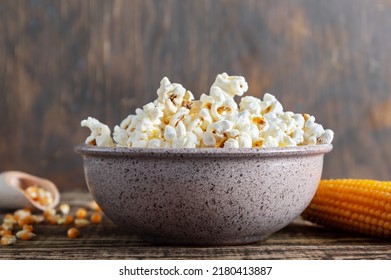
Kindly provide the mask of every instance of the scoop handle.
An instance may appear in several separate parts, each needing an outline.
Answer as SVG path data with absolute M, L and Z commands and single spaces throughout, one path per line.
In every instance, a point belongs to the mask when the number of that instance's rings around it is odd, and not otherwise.
M 48 180 L 34 176 L 30 174 L 25 173 L 18 171 L 7 171 L 0 174 L 0 209 L 18 209 L 28 207 L 26 208 L 45 210 L 43 209 L 47 208 L 34 201 L 29 197 L 28 197 L 24 191 L 27 182 L 32 184 L 36 184 L 48 191 L 52 194 L 54 199 L 53 204 L 49 206 L 49 208 L 56 207 L 59 202 L 60 195 L 55 184 Z
M 14 209 L 27 207 L 31 208 L 33 206 L 24 193 L 20 188 L 14 186 L 10 180 L 9 175 L 8 177 L 6 172 L 0 174 L 0 209 Z

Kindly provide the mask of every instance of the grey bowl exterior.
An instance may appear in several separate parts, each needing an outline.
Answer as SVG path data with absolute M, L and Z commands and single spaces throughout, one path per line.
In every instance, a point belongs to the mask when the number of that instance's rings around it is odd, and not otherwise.
M 147 241 L 158 243 L 197 245 L 229 245 L 251 243 L 261 240 L 292 222 L 309 204 L 315 193 L 321 177 L 324 154 L 332 150 L 332 145 L 320 145 L 280 148 L 244 149 L 154 149 L 118 147 L 114 148 L 95 147 L 82 144 L 74 149 L 83 156 L 85 177 L 89 190 L 106 215 L 117 224 L 125 227 Z

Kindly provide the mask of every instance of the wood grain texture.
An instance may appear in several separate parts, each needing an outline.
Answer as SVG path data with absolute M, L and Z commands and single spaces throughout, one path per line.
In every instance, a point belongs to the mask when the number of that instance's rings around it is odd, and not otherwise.
M 73 145 L 83 141 L 89 132 L 79 127 L 80 120 L 88 116 L 94 116 L 112 127 L 137 108 L 154 99 L 160 79 L 164 76 L 181 83 L 197 97 L 208 90 L 216 74 L 223 72 L 245 76 L 250 86 L 249 94 L 261 97 L 265 91 L 272 93 L 281 100 L 287 110 L 313 114 L 319 122 L 335 131 L 334 151 L 326 156 L 323 178 L 342 177 L 367 178 L 390 180 L 391 170 L 391 93 L 391 31 L 391 0 L 333 0 L 327 1 L 293 0 L 288 1 L 224 0 L 183 1 L 177 0 L 135 0 L 131 1 L 79 0 L 54 1 L 44 0 L 0 0 L 0 170 L 17 169 L 54 180 L 62 189 L 85 188 L 81 160 L 73 151 Z
M 34 240 L 26 241 L 18 241 L 14 246 L 0 246 L 0 259 L 278 259 L 387 259 L 391 259 L 391 241 L 386 239 L 379 239 L 330 231 L 314 225 L 300 219 L 264 240 L 253 244 L 237 246 L 201 247 L 171 246 L 159 246 L 146 243 L 133 234 L 122 230 L 105 218 L 101 225 L 90 225 L 81 229 L 81 235 L 79 239 L 72 240 L 66 237 L 67 226 L 37 225 L 33 228 L 37 236 Z M 82 205 L 91 199 L 87 193 L 73 193 L 62 193 L 62 201 L 69 203 L 73 206 Z M 6 212 L 1 212 L 0 216 L 1 220 Z

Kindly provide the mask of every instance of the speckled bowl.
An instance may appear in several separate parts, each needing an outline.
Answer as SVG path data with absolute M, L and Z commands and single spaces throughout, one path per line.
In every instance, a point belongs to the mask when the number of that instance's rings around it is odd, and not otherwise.
M 102 148 L 81 144 L 74 149 L 83 156 L 85 177 L 89 190 L 106 215 L 117 224 L 125 227 L 147 241 L 158 243 L 197 245 L 230 245 L 257 242 L 287 225 L 300 215 L 314 195 L 321 177 L 324 154 L 332 150 L 332 145 L 321 145 L 279 148 L 249 149 L 204 148 L 198 149 Z

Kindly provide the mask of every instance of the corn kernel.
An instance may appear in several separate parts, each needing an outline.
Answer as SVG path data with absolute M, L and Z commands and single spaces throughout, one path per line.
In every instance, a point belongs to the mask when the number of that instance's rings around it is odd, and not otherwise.
M 78 227 L 82 227 L 88 225 L 90 222 L 89 221 L 85 219 L 80 219 L 78 218 L 74 220 L 74 224 Z
M 44 221 L 45 217 L 42 215 L 32 215 L 33 222 L 37 224 L 40 223 L 42 223 Z
M 29 225 L 27 224 L 32 224 L 34 221 L 32 217 L 33 216 L 29 214 L 29 215 L 26 216 L 21 219 L 18 220 L 18 225 L 20 226 Z
M 4 218 L 3 221 L 7 223 L 13 223 L 13 224 L 17 222 L 13 214 L 7 213 Z
M 0 230 L 0 236 L 11 235 L 12 235 L 12 232 L 9 230 Z
M 31 215 L 31 211 L 30 211 L 27 209 L 19 209 L 14 212 L 14 217 L 16 221 L 18 221 L 24 219 L 26 217 Z
M 5 245 L 5 246 L 13 244 L 16 242 L 16 237 L 12 235 L 6 235 L 2 237 L 0 243 L 2 244 L 0 245 Z
M 90 222 L 97 224 L 101 223 L 102 217 L 102 215 L 98 212 L 94 212 L 91 216 L 90 220 L 92 221 Z
M 70 215 L 66 215 L 62 217 L 58 220 L 58 224 L 62 224 L 67 225 L 71 224 L 74 220 L 74 218 Z
M 59 220 L 62 218 L 58 215 L 49 215 L 47 216 L 46 217 L 46 218 L 49 223 L 54 225 L 59 224 Z
M 92 200 L 94 201 L 92 201 L 88 203 L 89 208 L 95 211 L 102 212 L 101 208 L 99 206 L 96 202 L 97 201 Z
M 76 213 L 76 217 L 79 219 L 83 219 L 86 218 L 87 214 L 87 212 L 84 208 L 81 208 L 77 209 Z
M 69 214 L 70 210 L 70 208 L 69 204 L 61 204 L 59 207 L 60 210 L 62 214 L 66 215 Z
M 79 237 L 80 233 L 80 231 L 76 228 L 73 227 L 71 228 L 67 231 L 67 236 L 70 238 L 74 239 L 78 237 Z
M 5 222 L 1 225 L 4 230 L 13 230 L 14 225 L 13 223 Z
M 47 218 L 47 216 L 52 216 L 56 215 L 56 210 L 53 208 L 47 208 L 49 209 L 45 209 L 43 213 L 44 217 Z
M 26 230 L 21 230 L 16 233 L 16 237 L 20 239 L 26 241 L 24 240 L 29 240 L 33 238 L 34 236 L 35 238 L 35 234 L 30 231 Z
M 23 228 L 23 230 L 26 230 L 32 232 L 33 230 L 33 226 L 31 225 L 24 225 Z

